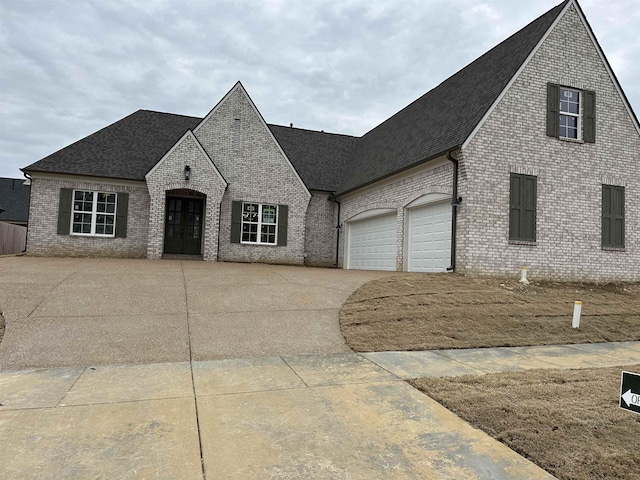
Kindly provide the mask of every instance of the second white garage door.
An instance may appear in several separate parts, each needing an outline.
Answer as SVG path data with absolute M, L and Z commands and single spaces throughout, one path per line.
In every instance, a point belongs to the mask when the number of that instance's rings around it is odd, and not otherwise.
M 445 272 L 451 263 L 451 206 L 447 201 L 408 209 L 408 239 L 407 243 L 408 251 L 408 271 L 419 272 Z
M 347 269 L 385 270 L 396 271 L 396 258 L 397 218 L 396 213 L 392 213 L 350 222 L 348 226 Z

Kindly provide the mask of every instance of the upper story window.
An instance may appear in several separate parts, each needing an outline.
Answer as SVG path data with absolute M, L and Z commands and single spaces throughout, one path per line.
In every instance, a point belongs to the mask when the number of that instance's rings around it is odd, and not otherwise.
M 580 91 L 560 87 L 559 91 L 560 95 L 559 126 L 559 136 L 563 138 L 579 139 L 581 131 L 580 126 Z
M 73 205 L 71 233 L 78 235 L 104 236 L 113 237 L 115 233 L 116 205 L 117 199 L 116 193 L 107 193 L 92 191 L 74 190 L 73 195 Z
M 276 242 L 278 205 L 273 205 L 250 203 L 242 203 L 242 243 L 247 243 L 268 244 L 275 245 Z
M 547 135 L 556 138 L 580 141 L 587 143 L 594 143 L 596 132 L 596 100 L 595 92 L 560 86 L 556 84 L 548 83 L 547 88 Z

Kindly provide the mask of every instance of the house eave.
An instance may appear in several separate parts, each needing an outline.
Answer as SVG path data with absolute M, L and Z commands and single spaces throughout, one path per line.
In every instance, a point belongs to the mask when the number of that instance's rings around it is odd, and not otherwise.
M 101 183 L 139 185 L 146 185 L 145 179 L 136 179 L 107 176 L 101 176 L 82 174 L 59 172 L 54 172 L 26 169 L 19 169 L 24 173 L 36 178 L 48 178 L 60 180 L 75 181 L 88 181 Z
M 426 164 L 439 158 L 444 157 L 449 153 L 455 152 L 463 147 L 461 145 L 457 145 L 448 148 L 440 152 L 430 156 L 420 161 L 394 171 L 352 188 L 342 191 L 337 191 L 333 198 L 339 199 L 349 194 L 393 177 L 415 168 Z

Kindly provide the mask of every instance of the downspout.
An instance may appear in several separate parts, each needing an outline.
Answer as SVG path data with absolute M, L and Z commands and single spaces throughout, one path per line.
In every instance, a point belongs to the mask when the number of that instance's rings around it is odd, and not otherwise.
M 456 235 L 457 213 L 457 208 L 460 203 L 461 198 L 458 197 L 458 160 L 451 155 L 451 150 L 447 154 L 447 159 L 453 163 L 453 183 L 452 190 L 453 190 L 451 203 L 452 207 L 451 243 L 451 265 L 446 269 L 449 273 L 455 271 L 456 261 Z
M 340 232 L 341 228 L 340 224 L 340 220 L 341 204 L 338 200 L 334 198 L 334 201 L 337 203 L 338 207 L 337 223 L 336 227 L 337 231 L 336 240 L 336 252 L 335 267 L 338 268 L 339 264 L 339 254 Z

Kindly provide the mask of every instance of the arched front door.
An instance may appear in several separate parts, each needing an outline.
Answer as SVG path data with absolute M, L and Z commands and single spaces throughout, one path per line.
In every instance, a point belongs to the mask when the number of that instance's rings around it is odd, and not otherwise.
M 166 205 L 164 253 L 200 255 L 201 253 L 203 213 L 203 199 L 196 198 L 167 197 Z

